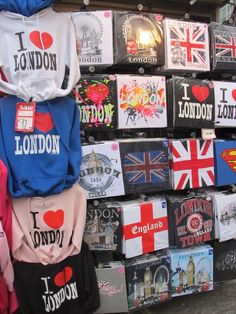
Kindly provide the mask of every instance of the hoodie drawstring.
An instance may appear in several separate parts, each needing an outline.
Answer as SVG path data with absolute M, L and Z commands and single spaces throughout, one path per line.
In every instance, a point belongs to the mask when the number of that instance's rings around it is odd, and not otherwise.
M 28 43 L 29 38 L 29 34 L 27 30 L 26 21 L 25 23 L 25 18 L 22 14 L 22 21 L 24 26 L 24 30 L 27 38 L 26 43 L 27 49 L 26 58 L 26 62 L 27 66 L 26 66 L 29 78 L 28 86 L 30 95 L 29 96 L 29 102 L 33 100 L 33 96 L 31 90 L 31 77 L 32 77 L 30 64 L 29 59 L 29 52 L 30 54 L 29 45 L 29 41 Z M 22 71 L 20 71 L 20 81 L 21 79 L 21 75 Z

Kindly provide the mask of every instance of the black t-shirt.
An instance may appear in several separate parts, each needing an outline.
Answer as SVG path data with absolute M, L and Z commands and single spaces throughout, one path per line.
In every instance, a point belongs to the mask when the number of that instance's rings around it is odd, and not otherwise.
M 69 257 L 57 264 L 49 265 L 45 265 L 34 263 L 17 262 L 14 264 L 15 278 L 15 286 L 19 304 L 19 313 L 26 314 L 41 314 L 45 313 L 66 314 L 91 314 L 99 307 L 100 303 L 96 275 L 94 268 L 92 256 L 87 244 L 83 243 L 80 254 Z

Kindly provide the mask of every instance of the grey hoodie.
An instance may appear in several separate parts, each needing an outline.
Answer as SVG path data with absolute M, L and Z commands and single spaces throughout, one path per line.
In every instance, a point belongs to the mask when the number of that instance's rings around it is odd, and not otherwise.
M 20 14 L 7 11 L 0 12 L 0 48 L 0 64 L 8 82 L 0 81 L 0 91 L 17 96 L 27 101 L 32 97 L 35 102 L 43 101 L 68 95 L 80 77 L 80 70 L 76 50 L 75 31 L 69 15 L 57 13 L 50 8 L 47 8 L 29 17 L 26 17 Z M 67 87 L 62 90 L 62 84 L 64 79 L 66 66 L 69 66 L 70 72 Z

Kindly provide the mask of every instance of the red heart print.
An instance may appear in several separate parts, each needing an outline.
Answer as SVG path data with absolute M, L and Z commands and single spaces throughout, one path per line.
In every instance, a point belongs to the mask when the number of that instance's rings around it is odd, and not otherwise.
M 50 131 L 54 128 L 54 124 L 50 113 L 49 112 L 45 113 L 40 112 L 36 112 L 35 119 L 35 127 L 42 132 L 46 133 Z
M 204 86 L 201 86 L 196 85 L 192 86 L 192 92 L 195 98 L 200 102 L 202 102 L 206 100 L 209 96 L 210 92 L 208 87 Z
M 109 93 L 109 89 L 108 88 L 105 84 L 99 83 L 98 84 L 90 85 L 87 87 L 86 94 L 87 98 L 91 100 L 95 105 L 101 105 L 103 100 L 107 97 Z
M 232 90 L 232 96 L 235 101 L 236 101 L 236 89 Z
M 53 39 L 51 35 L 49 33 L 45 32 L 41 33 L 41 35 L 39 31 L 32 31 L 29 36 L 29 37 L 31 41 L 37 48 L 45 50 L 46 49 L 50 48 L 53 43 Z
M 58 229 L 63 225 L 64 221 L 64 211 L 61 209 L 55 210 L 57 211 L 50 210 L 44 213 L 43 218 L 44 222 L 50 227 L 54 229 Z
M 73 273 L 73 271 L 71 267 L 67 266 L 66 266 L 63 271 L 60 272 L 55 276 L 54 281 L 55 285 L 59 287 L 63 287 L 68 282 L 71 280 Z

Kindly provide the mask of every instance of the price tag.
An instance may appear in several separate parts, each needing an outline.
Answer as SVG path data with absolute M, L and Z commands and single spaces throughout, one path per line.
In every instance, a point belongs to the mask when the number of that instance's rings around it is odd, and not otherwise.
M 34 130 L 35 120 L 35 115 L 36 103 L 32 102 L 26 103 L 28 102 L 20 102 L 16 104 L 16 112 L 15 127 L 15 131 L 18 132 L 26 132 L 26 133 L 35 131 Z
M 211 139 L 215 139 L 216 138 L 215 129 L 201 129 L 202 138 L 205 140 Z

